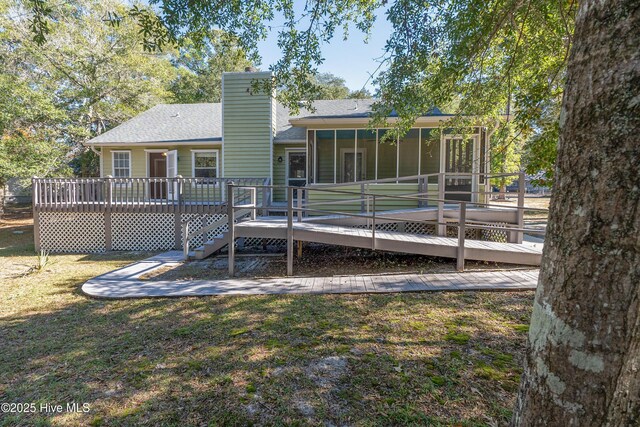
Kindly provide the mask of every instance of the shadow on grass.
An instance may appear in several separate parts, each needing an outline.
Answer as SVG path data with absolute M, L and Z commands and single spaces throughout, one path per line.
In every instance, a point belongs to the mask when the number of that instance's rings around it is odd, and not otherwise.
M 495 323 L 510 324 L 527 315 L 532 294 L 429 294 L 350 296 L 275 296 L 108 301 L 87 299 L 77 294 L 78 282 L 68 281 L 56 284 L 56 293 L 71 300 L 61 309 L 4 317 L 0 325 L 0 402 L 90 403 L 91 411 L 86 414 L 64 414 L 56 421 L 72 425 L 185 425 L 308 424 L 435 424 L 456 421 L 473 425 L 485 423 L 484 415 L 505 422 L 513 398 L 519 370 L 515 362 L 494 374 L 474 375 L 474 366 L 487 358 L 478 348 L 492 348 L 495 353 L 519 356 L 525 336 Z M 28 425 L 53 422 L 46 414 L 26 414 L 0 421 L 0 425 Z M 521 307 L 516 317 L 502 306 Z M 472 392 L 472 388 L 482 390 L 482 397 Z

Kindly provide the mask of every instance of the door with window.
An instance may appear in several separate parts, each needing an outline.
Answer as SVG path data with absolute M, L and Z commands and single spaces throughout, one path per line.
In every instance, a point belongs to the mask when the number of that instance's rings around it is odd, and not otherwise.
M 356 154 L 353 150 L 344 150 L 342 153 L 342 175 L 341 173 L 342 182 L 351 182 L 364 180 L 364 152 L 359 150 Z
M 148 152 L 149 172 L 149 178 L 166 178 L 167 176 L 167 152 Z M 151 179 L 149 185 L 150 199 L 162 199 L 166 198 L 167 192 L 166 182 L 155 182 Z
M 287 152 L 286 185 L 294 187 L 305 187 L 307 183 L 306 170 L 306 151 L 294 151 L 292 150 Z M 294 191 L 294 200 L 297 200 L 297 191 Z
M 474 172 L 476 142 L 476 138 L 445 137 L 443 146 L 444 150 L 444 172 L 447 173 L 445 181 L 445 199 L 465 201 L 475 200 L 472 194 L 474 187 L 473 182 L 475 181 L 471 175 L 466 175 Z M 461 173 L 457 177 L 456 173 Z

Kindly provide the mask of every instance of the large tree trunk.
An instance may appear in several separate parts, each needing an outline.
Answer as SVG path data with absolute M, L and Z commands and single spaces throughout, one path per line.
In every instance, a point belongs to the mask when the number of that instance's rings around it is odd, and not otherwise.
M 640 2 L 636 0 L 586 0 L 581 2 L 577 17 L 574 43 L 568 66 L 568 77 L 563 104 L 557 173 L 539 283 L 533 310 L 525 368 L 513 421 L 515 425 L 599 426 L 603 425 L 624 426 L 640 425 L 640 70 Z

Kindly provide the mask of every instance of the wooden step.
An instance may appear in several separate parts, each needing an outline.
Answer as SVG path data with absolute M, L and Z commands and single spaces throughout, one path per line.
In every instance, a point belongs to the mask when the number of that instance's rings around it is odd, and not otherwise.
M 228 234 L 229 233 L 225 232 L 221 234 L 216 236 L 211 240 L 205 243 L 201 246 L 195 249 L 194 254 L 194 258 L 199 260 L 204 259 L 223 248 L 223 247 L 227 245 Z

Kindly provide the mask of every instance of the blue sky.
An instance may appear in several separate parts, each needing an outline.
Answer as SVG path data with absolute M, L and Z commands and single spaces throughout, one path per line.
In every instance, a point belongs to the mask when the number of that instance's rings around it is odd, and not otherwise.
M 345 79 L 348 87 L 353 90 L 361 89 L 369 78 L 369 73 L 373 73 L 380 64 L 375 60 L 383 55 L 385 43 L 391 31 L 391 26 L 387 21 L 382 9 L 377 12 L 377 19 L 368 43 L 364 43 L 365 35 L 353 27 L 350 31 L 348 41 L 342 41 L 342 31 L 337 31 L 331 43 L 323 46 L 322 50 L 325 61 L 319 68 L 319 72 L 329 72 Z M 281 54 L 277 44 L 277 29 L 274 28 L 268 39 L 259 43 L 259 50 L 262 60 L 261 69 L 266 69 L 270 65 L 277 61 Z M 299 0 L 295 0 L 295 9 L 300 11 L 305 3 Z M 373 92 L 373 87 L 370 80 L 365 87 Z M 278 22 L 273 22 L 272 26 L 277 26 Z

